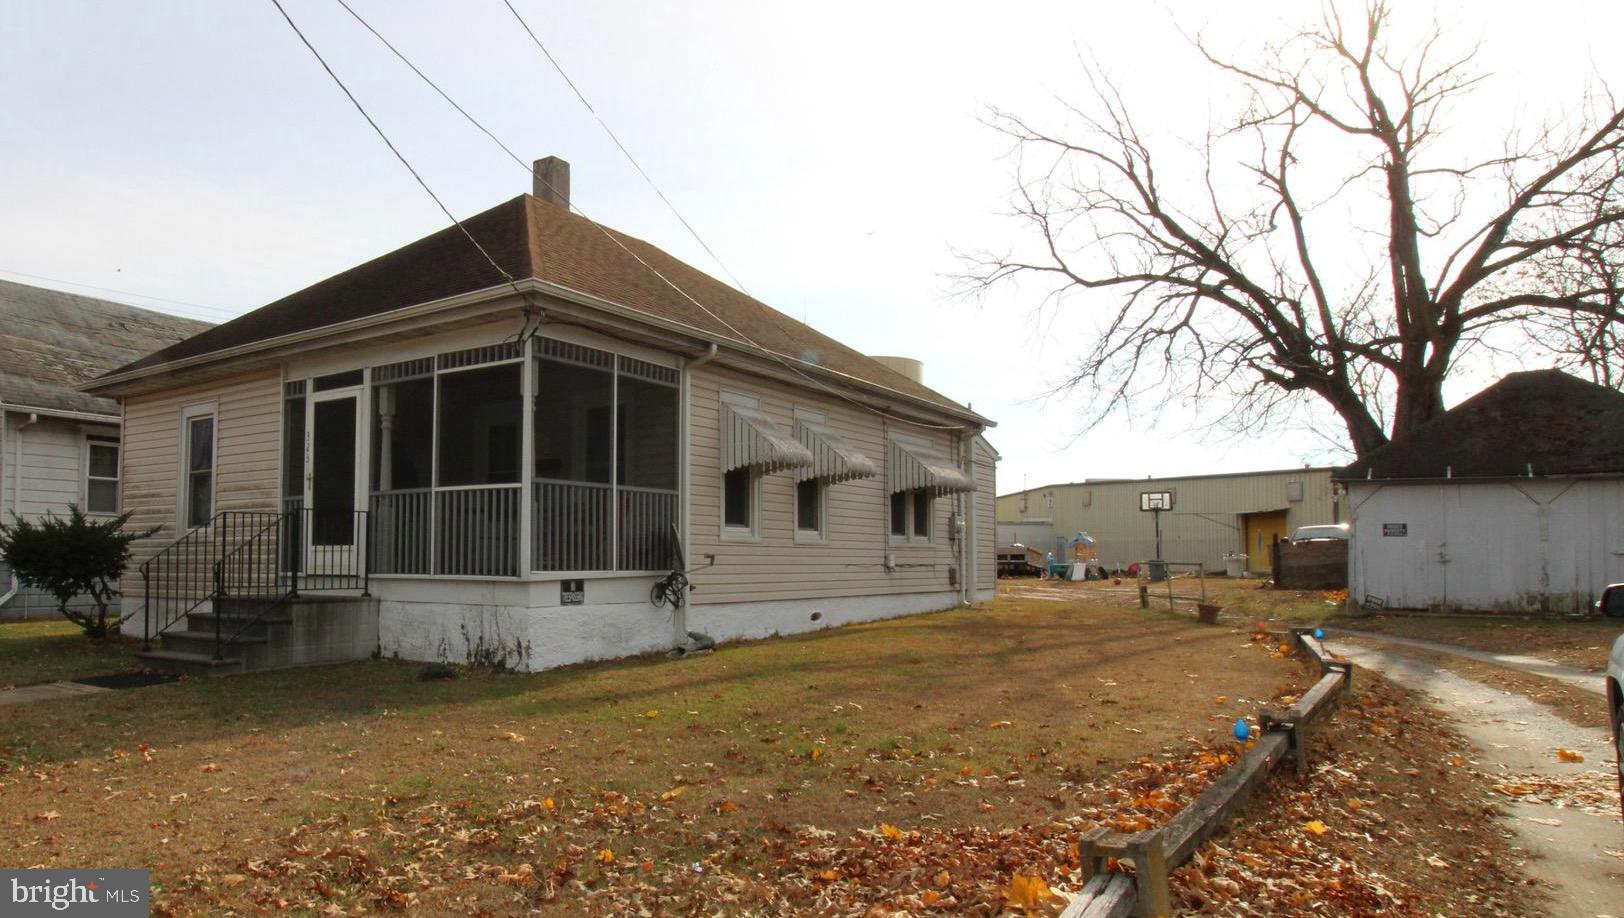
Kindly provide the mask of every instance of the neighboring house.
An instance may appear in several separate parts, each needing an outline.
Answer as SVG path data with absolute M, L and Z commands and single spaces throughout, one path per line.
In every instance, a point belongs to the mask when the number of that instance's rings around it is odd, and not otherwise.
M 1340 513 L 1332 482 L 1332 467 L 1306 468 L 1145 479 L 1097 479 L 1042 486 L 997 497 L 997 519 L 1005 534 L 1026 544 L 1064 556 L 1065 541 L 1084 531 L 1096 540 L 1101 562 L 1107 569 L 1121 569 L 1133 562 L 1154 558 L 1156 547 L 1154 514 L 1141 510 L 1141 494 L 1167 491 L 1173 498 L 1173 509 L 1161 513 L 1162 553 L 1167 561 L 1203 564 L 1209 571 L 1223 571 L 1225 554 L 1244 553 L 1246 570 L 1267 571 L 1270 567 L 1270 548 L 1275 541 L 1285 540 L 1297 526 L 1336 522 Z
M 78 387 L 109 370 L 210 327 L 203 323 L 104 300 L 0 280 L 0 521 L 10 522 L 14 515 L 35 520 L 50 512 L 64 516 L 72 503 L 92 514 L 108 516 L 119 513 L 120 409 L 116 400 L 80 393 Z M 20 588 L 0 558 L 0 619 L 56 615 L 55 600 L 34 590 Z
M 372 595 L 377 650 L 413 660 L 499 660 L 532 669 L 674 647 L 692 630 L 720 639 L 755 637 L 948 607 L 993 596 L 992 503 L 997 455 L 980 435 L 991 422 L 920 383 L 915 362 L 866 357 L 642 242 L 570 213 L 566 163 L 538 160 L 537 194 L 519 197 L 106 375 L 89 389 L 124 401 L 129 445 L 122 468 L 132 525 L 163 527 L 137 550 L 150 575 L 125 578 L 130 600 L 150 601 L 148 627 L 168 630 L 166 659 L 180 666 L 213 649 L 254 667 L 257 648 L 208 646 L 219 621 L 198 612 L 210 587 L 183 573 L 194 554 L 205 572 L 221 557 L 227 618 L 253 636 L 281 639 L 243 619 L 306 614 L 280 594 L 340 587 Z M 696 588 L 682 614 L 652 602 L 651 590 L 676 564 L 679 544 Z M 293 656 L 306 660 L 355 653 L 354 642 Z M 261 597 L 281 612 L 248 612 L 243 597 Z
M 1502 610 L 1565 613 L 1585 612 L 1609 582 L 1624 581 L 1624 394 L 1555 370 L 1514 373 L 1436 418 L 1338 471 L 1350 512 L 1350 596 L 1366 604 L 1405 609 Z

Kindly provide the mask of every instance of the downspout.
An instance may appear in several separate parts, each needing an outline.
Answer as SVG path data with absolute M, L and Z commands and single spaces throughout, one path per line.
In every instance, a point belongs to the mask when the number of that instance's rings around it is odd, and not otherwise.
M 959 601 L 961 607 L 969 607 L 972 603 L 971 579 L 973 575 L 972 566 L 971 538 L 973 521 L 968 518 L 969 499 L 963 491 L 956 494 L 957 546 L 959 569 Z M 960 448 L 962 467 L 968 471 L 973 485 L 975 480 L 974 451 L 973 438 L 965 438 L 959 435 L 961 444 Z
M 684 548 L 684 560 L 688 561 L 687 554 L 692 545 L 691 528 L 692 509 L 691 504 L 691 468 L 692 434 L 691 430 L 692 370 L 716 359 L 720 346 L 713 340 L 704 353 L 687 361 L 683 366 L 681 398 L 681 428 L 683 440 L 682 492 L 681 499 L 682 510 L 681 535 Z M 687 603 L 685 602 L 673 609 L 673 646 L 684 646 L 688 641 Z

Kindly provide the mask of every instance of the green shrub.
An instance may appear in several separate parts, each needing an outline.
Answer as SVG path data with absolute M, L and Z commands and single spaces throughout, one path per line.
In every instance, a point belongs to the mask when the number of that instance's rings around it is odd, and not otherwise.
M 57 600 L 59 611 L 92 638 L 103 638 L 117 633 L 121 624 L 131 616 L 114 617 L 109 608 L 109 601 L 120 594 L 115 585 L 130 560 L 132 542 L 155 533 L 157 528 L 136 534 L 123 531 L 130 514 L 103 520 L 88 518 L 76 505 L 70 505 L 66 520 L 51 513 L 35 521 L 14 516 L 11 525 L 0 524 L 0 552 L 21 584 L 47 592 Z M 91 597 L 94 610 L 80 611 L 69 608 L 69 602 L 82 595 Z

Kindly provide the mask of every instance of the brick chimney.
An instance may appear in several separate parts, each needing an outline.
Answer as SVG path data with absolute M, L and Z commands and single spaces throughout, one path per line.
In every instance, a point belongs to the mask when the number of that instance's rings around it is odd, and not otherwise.
M 568 209 L 570 201 L 570 167 L 568 162 L 553 155 L 533 161 L 533 195 L 540 200 L 560 205 Z

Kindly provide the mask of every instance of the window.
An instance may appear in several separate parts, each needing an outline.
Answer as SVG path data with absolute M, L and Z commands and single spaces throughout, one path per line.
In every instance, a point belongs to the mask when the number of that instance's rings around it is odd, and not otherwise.
M 680 413 L 677 387 L 643 379 L 623 373 L 619 376 L 617 391 L 617 412 L 619 431 L 617 458 L 617 480 L 620 485 L 676 491 L 677 487 Z
M 824 479 L 810 478 L 796 482 L 796 528 L 798 534 L 822 535 L 823 530 L 823 513 Z
M 446 487 L 518 483 L 520 433 L 522 422 L 521 368 L 516 363 L 470 370 L 441 373 L 438 378 L 438 486 Z
M 753 504 L 754 476 L 752 470 L 746 466 L 725 472 L 723 482 L 723 525 L 728 528 L 753 530 Z
M 894 538 L 925 540 L 930 538 L 932 518 L 932 496 L 928 488 L 917 488 L 894 492 L 890 495 L 890 533 Z
M 215 453 L 215 415 L 201 411 L 185 415 L 183 431 L 185 460 L 183 467 L 182 518 L 187 526 L 193 528 L 209 525 L 213 518 Z
M 911 535 L 916 538 L 929 538 L 931 533 L 931 516 L 932 502 L 930 493 L 927 489 L 921 488 L 913 491 L 910 496 L 912 505 L 912 530 Z
M 431 485 L 434 408 L 434 381 L 430 376 L 375 386 L 373 402 L 373 441 L 371 475 L 372 489 L 377 492 L 424 489 Z
M 87 444 L 86 469 L 85 511 L 89 513 L 116 514 L 118 510 L 119 460 L 119 446 L 117 441 L 108 438 L 90 437 Z

